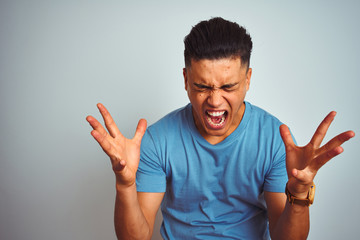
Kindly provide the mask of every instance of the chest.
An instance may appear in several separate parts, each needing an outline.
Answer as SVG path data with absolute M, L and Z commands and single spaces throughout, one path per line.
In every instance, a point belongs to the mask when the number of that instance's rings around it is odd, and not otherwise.
M 167 183 L 176 199 L 187 199 L 191 198 L 198 199 L 209 199 L 213 198 L 220 199 L 230 199 L 232 198 L 243 201 L 255 201 L 261 193 L 265 177 L 270 166 L 269 153 L 258 146 L 252 147 L 247 144 L 240 144 L 233 146 L 228 146 L 222 149 L 210 149 L 197 146 L 189 148 L 189 144 L 185 146 L 176 146 L 167 157 L 166 162 L 167 162 L 165 171 L 167 179 Z

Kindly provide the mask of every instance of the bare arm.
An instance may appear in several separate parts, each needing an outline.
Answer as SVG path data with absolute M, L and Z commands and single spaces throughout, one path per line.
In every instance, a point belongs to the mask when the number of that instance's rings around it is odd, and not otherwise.
M 164 195 L 164 193 L 150 193 L 136 192 L 136 187 L 134 186 L 135 189 L 125 189 L 117 190 L 115 204 L 115 208 L 114 219 L 115 229 L 118 239 L 151 239 L 153 231 L 157 210 L 158 210 Z
M 286 200 L 286 195 L 283 193 L 265 192 L 265 198 L 267 205 L 268 209 L 269 225 L 270 232 L 272 239 L 276 240 L 281 239 L 306 239 L 308 235 L 310 225 L 309 224 L 309 207 L 295 204 L 291 205 Z
M 149 193 L 147 194 L 137 193 L 135 180 L 140 158 L 140 149 L 141 141 L 146 129 L 146 120 L 142 119 L 139 122 L 133 139 L 128 139 L 123 136 L 117 127 L 108 111 L 102 104 L 97 104 L 98 108 L 104 120 L 106 130 L 93 116 L 88 116 L 87 120 L 93 128 L 91 134 L 110 158 L 112 166 L 116 179 L 116 194 L 114 219 L 116 235 L 120 239 L 150 239 L 152 234 L 156 214 L 163 197 L 163 193 Z
M 326 116 L 317 129 L 310 142 L 305 147 L 299 147 L 295 145 L 291 136 L 289 129 L 284 125 L 280 126 L 280 131 L 286 150 L 286 166 L 289 180 L 287 186 L 289 191 L 298 198 L 305 199 L 312 183 L 319 169 L 332 158 L 343 152 L 342 144 L 346 141 L 355 136 L 353 131 L 343 132 L 332 139 L 322 147 L 320 146 L 330 125 L 337 113 L 331 112 Z M 265 195 L 266 202 L 268 206 L 269 224 L 272 239 L 306 239 L 309 231 L 309 207 L 296 204 L 290 204 L 286 201 L 286 197 L 284 193 L 270 193 L 268 191 Z

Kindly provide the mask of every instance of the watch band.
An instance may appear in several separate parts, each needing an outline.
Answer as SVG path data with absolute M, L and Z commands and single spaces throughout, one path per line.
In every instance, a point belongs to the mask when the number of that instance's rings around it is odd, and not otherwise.
M 314 182 L 313 182 L 309 189 L 307 197 L 304 199 L 298 198 L 292 194 L 290 192 L 287 187 L 287 183 L 286 185 L 285 192 L 287 196 L 287 199 L 290 204 L 296 204 L 305 206 L 309 206 L 312 204 L 313 204 L 315 193 L 315 186 Z

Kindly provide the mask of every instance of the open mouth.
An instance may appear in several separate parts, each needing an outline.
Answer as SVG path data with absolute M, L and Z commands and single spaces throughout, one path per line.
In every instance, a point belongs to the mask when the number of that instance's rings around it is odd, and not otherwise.
M 214 129 L 218 129 L 222 128 L 225 124 L 226 118 L 228 113 L 226 112 L 228 111 L 206 111 L 206 118 L 208 126 Z

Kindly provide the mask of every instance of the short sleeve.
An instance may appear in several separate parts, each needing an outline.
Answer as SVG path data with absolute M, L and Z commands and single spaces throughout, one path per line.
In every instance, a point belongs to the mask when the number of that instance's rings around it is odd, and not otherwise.
M 264 190 L 270 192 L 283 192 L 285 191 L 285 187 L 288 180 L 286 168 L 286 155 L 284 152 L 279 158 L 274 160 L 271 167 L 266 176 L 264 184 Z
M 278 149 L 272 160 L 272 165 L 270 170 L 269 170 L 265 180 L 264 186 L 264 190 L 266 191 L 273 192 L 285 192 L 286 182 L 287 184 L 288 179 L 286 167 L 286 155 L 285 146 L 279 133 L 279 131 L 274 140 L 277 143 Z M 295 139 L 292 133 L 291 133 L 294 143 L 297 144 Z
M 166 188 L 166 175 L 162 167 L 161 160 L 160 158 L 149 130 L 147 130 L 142 140 L 141 147 L 140 161 L 137 173 L 136 179 L 137 191 L 140 192 L 165 192 Z

